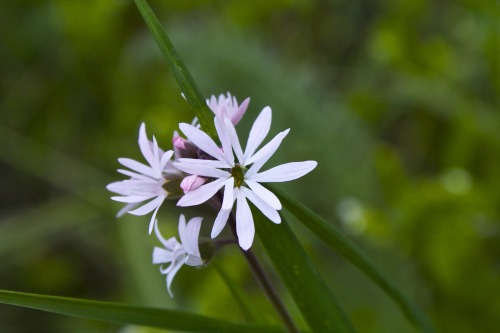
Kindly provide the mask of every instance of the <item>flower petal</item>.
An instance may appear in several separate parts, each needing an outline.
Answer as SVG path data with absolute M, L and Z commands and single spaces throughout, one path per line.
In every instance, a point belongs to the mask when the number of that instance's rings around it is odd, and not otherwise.
M 139 216 L 145 215 L 151 212 L 160 206 L 164 200 L 164 197 L 160 196 L 159 196 L 142 206 L 134 210 L 128 212 L 131 214 Z
M 245 180 L 245 183 L 249 186 L 252 191 L 271 207 L 279 211 L 282 207 L 281 203 L 275 194 L 270 191 L 260 184 L 254 181 L 250 180 Z
M 159 179 L 152 168 L 134 160 L 127 158 L 119 158 L 118 161 L 123 165 L 141 174 L 146 175 L 155 179 Z
M 134 202 L 126 205 L 117 213 L 116 217 L 118 218 L 122 216 L 126 213 L 128 213 L 128 211 L 132 210 L 140 204 L 135 202 Z
M 125 203 L 138 203 L 158 196 L 155 194 L 152 194 L 148 195 L 137 195 L 121 196 L 117 196 L 111 197 L 112 200 Z
M 281 223 L 281 218 L 277 210 L 270 206 L 252 191 L 244 187 L 239 188 L 243 193 L 261 212 L 268 218 L 273 222 L 277 224 Z
M 251 246 L 253 242 L 255 232 L 255 228 L 252 214 L 250 208 L 242 191 L 239 191 L 237 197 L 236 223 L 236 229 L 239 243 L 240 247 L 244 250 L 248 250 Z
M 212 197 L 219 189 L 223 187 L 226 181 L 226 178 L 221 178 L 201 186 L 195 190 L 189 192 L 179 199 L 177 206 L 183 207 L 199 205 L 199 204 L 203 203 Z
M 196 166 L 200 165 L 215 168 L 232 168 L 232 165 L 230 165 L 226 162 L 224 161 L 212 160 L 198 159 L 184 158 L 180 158 L 178 161 L 185 165 L 189 165 Z
M 247 172 L 246 177 L 249 178 L 260 170 L 260 169 L 272 156 L 278 148 L 283 140 L 290 130 L 288 129 L 284 131 L 279 133 L 267 144 L 245 162 L 245 165 L 253 164 Z
M 218 236 L 223 229 L 226 224 L 231 211 L 232 205 L 231 208 L 226 210 L 220 210 L 214 222 L 214 224 L 211 233 L 211 237 L 212 239 Z M 234 204 L 234 199 L 233 201 L 233 206 Z
M 225 210 L 229 209 L 233 206 L 234 198 L 234 179 L 235 178 L 231 177 L 226 180 L 225 185 L 223 200 L 221 209 Z
M 207 134 L 193 126 L 182 122 L 179 126 L 181 130 L 186 136 L 190 140 L 199 148 L 208 154 L 217 159 L 224 162 L 224 155 L 216 144 Z
M 213 178 L 226 178 L 231 175 L 229 172 L 214 168 L 210 166 L 205 166 L 201 164 L 193 165 L 192 164 L 180 163 L 175 162 L 174 165 L 176 167 L 180 170 L 186 173 L 193 175 L 208 177 Z
M 241 103 L 237 111 L 231 117 L 231 121 L 235 126 L 240 121 L 247 109 L 250 101 L 250 97 L 248 97 Z M 235 105 L 237 104 L 235 101 Z
M 283 164 L 263 172 L 255 175 L 250 179 L 258 182 L 283 182 L 293 180 L 301 177 L 305 175 L 314 169 L 317 165 L 317 161 L 304 161 L 302 162 L 294 162 Z
M 261 112 L 255 121 L 251 129 L 247 143 L 244 155 L 244 159 L 246 160 L 253 155 L 258 147 L 263 141 L 267 135 L 270 129 L 272 117 L 272 112 L 270 107 L 266 106 Z
M 240 142 L 233 124 L 231 122 L 228 118 L 224 118 L 224 123 L 226 127 L 227 132 L 229 135 L 231 141 L 231 145 L 236 156 L 240 164 L 242 164 L 244 160 L 243 153 Z
M 215 127 L 222 145 L 224 158 L 227 163 L 231 165 L 234 165 L 234 156 L 232 151 L 231 142 L 228 131 L 226 129 L 223 120 L 223 118 L 217 117 L 215 117 L 214 120 Z
M 184 262 L 185 261 L 181 260 L 177 262 L 176 262 L 172 268 L 167 275 L 166 284 L 167 282 L 167 289 L 169 293 L 170 296 L 173 297 L 173 293 L 171 291 L 170 287 L 173 280 L 173 279 L 178 271 L 182 266 Z
M 188 254 L 196 256 L 200 256 L 198 241 L 199 241 L 199 234 L 201 226 L 201 223 L 203 219 L 202 217 L 194 217 L 188 222 L 185 228 L 184 237 L 181 236 L 180 229 L 179 232 L 182 244 Z
M 141 152 L 144 157 L 152 167 L 155 163 L 152 150 L 151 151 L 151 146 L 146 134 L 146 128 L 145 123 L 141 123 L 139 134 L 139 138 L 138 141 Z

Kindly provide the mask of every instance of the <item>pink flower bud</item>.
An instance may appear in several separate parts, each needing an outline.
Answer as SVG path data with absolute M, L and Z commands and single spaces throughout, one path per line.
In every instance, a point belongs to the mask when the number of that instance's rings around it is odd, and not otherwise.
M 191 175 L 184 178 L 181 183 L 180 186 L 184 193 L 185 194 L 196 189 L 202 185 L 206 182 L 206 178 L 197 176 L 195 175 Z
M 178 135 L 174 135 L 173 139 L 172 137 L 172 142 L 174 147 L 180 149 L 186 149 L 185 144 L 186 140 Z

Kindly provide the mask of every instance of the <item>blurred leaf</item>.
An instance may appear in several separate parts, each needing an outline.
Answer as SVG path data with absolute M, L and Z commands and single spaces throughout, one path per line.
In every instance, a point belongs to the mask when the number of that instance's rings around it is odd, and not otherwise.
M 272 191 L 277 195 L 285 208 L 289 211 L 318 237 L 338 252 L 358 268 L 370 278 L 394 300 L 409 319 L 419 327 L 424 332 L 435 332 L 427 319 L 416 306 L 409 301 L 389 280 L 385 278 L 382 274 L 376 267 L 362 252 L 354 243 L 309 209 L 274 187 L 272 187 Z
M 236 324 L 179 311 L 150 308 L 130 306 L 121 304 L 60 297 L 16 292 L 0 290 L 0 303 L 8 304 L 76 317 L 122 324 L 130 324 L 168 329 L 182 331 L 197 332 L 284 332 L 277 328 L 266 327 L 244 324 Z
M 145 21 L 154 37 L 165 59 L 167 60 L 180 88 L 188 102 L 193 108 L 203 130 L 214 139 L 217 137 L 213 120 L 214 115 L 209 109 L 203 97 L 191 75 L 181 59 L 172 43 L 164 31 L 160 23 L 146 0 L 134 0 Z
M 258 210 L 253 210 L 253 214 L 258 236 L 271 260 L 278 271 L 293 297 L 299 309 L 313 332 L 354 332 L 354 329 L 315 268 L 310 261 L 302 247 L 285 220 L 278 226 L 271 223 Z

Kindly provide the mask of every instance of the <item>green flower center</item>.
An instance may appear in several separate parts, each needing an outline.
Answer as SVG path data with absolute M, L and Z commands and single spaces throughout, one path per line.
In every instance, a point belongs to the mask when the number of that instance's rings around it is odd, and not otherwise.
M 243 184 L 244 180 L 244 173 L 246 169 L 244 167 L 237 164 L 236 165 L 236 166 L 231 169 L 231 175 L 233 176 L 235 183 L 235 187 L 239 187 Z

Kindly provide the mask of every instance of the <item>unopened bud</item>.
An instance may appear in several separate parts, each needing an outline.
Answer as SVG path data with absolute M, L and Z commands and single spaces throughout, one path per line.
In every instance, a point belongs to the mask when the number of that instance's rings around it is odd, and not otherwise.
M 206 182 L 206 178 L 194 175 L 190 175 L 190 176 L 185 177 L 180 184 L 180 188 L 183 190 L 184 194 L 185 194 L 196 189 L 202 185 Z

